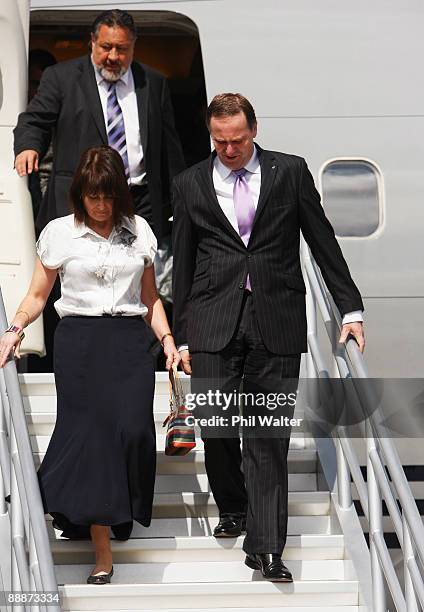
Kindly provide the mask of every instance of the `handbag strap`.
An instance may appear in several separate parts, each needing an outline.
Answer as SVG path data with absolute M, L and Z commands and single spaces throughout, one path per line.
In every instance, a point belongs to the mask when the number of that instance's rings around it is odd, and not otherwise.
M 169 380 L 170 402 L 170 411 L 163 423 L 163 427 L 166 425 L 174 414 L 174 413 L 178 412 L 178 407 L 184 403 L 185 397 L 180 378 L 176 366 L 172 366 L 172 367 L 169 371 Z
M 178 406 L 185 402 L 185 396 L 180 376 L 176 366 L 172 366 L 169 372 L 169 378 L 171 383 L 172 391 Z

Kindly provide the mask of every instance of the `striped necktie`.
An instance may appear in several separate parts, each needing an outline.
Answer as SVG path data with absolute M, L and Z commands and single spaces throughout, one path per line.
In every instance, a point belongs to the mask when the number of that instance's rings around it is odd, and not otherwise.
M 108 144 L 120 154 L 124 164 L 127 181 L 129 182 L 130 178 L 128 155 L 123 114 L 117 98 L 115 82 L 111 82 L 108 87 L 107 110 L 107 130 Z

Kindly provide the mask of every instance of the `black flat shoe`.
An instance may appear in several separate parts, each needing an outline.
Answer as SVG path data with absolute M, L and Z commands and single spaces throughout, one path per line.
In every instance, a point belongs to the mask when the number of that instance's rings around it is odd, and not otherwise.
M 214 537 L 218 538 L 231 537 L 236 537 L 240 536 L 242 532 L 246 530 L 246 516 L 241 513 L 227 513 L 220 515 L 219 522 L 215 528 L 213 533 Z
M 257 553 L 248 553 L 245 560 L 245 563 L 249 568 L 260 571 L 265 579 L 274 582 L 284 582 L 289 583 L 293 582 L 292 574 L 284 564 L 281 558 L 281 555 L 268 553 L 259 554 Z
M 111 576 L 112 578 L 114 572 L 113 569 L 113 565 L 111 571 L 107 574 L 105 574 L 89 575 L 87 579 L 87 584 L 95 584 L 100 585 L 109 584 L 111 581 Z

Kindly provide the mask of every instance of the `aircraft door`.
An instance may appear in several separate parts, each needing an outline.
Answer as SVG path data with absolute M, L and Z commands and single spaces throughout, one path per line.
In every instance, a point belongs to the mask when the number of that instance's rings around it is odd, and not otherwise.
M 13 130 L 19 113 L 25 108 L 27 100 L 27 48 L 29 17 L 29 2 L 25 0 L 2 0 L 0 7 L 0 36 L 3 51 L 0 55 L 0 284 L 9 321 L 13 316 L 19 303 L 27 291 L 32 274 L 35 254 L 35 235 L 31 199 L 27 186 L 27 179 L 18 177 L 13 167 L 14 160 L 13 149 Z M 41 317 L 27 329 L 21 352 L 42 354 L 44 349 L 42 322 Z

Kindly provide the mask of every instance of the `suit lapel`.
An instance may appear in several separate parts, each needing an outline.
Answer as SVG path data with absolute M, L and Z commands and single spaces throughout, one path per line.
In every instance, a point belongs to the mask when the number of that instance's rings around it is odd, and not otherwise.
M 133 61 L 131 68 L 133 76 L 137 102 L 139 121 L 140 136 L 143 149 L 145 155 L 147 149 L 148 131 L 148 105 L 149 97 L 148 93 L 149 85 L 144 68 L 139 64 Z
M 257 208 L 252 227 L 252 234 L 256 224 L 266 205 L 271 191 L 276 173 L 276 161 L 273 155 L 269 152 L 262 149 L 257 145 L 256 145 L 258 152 L 261 170 L 261 185 Z
M 103 112 L 93 66 L 91 60 L 90 56 L 86 56 L 86 61 L 83 66 L 80 80 L 80 84 L 95 124 L 100 134 L 102 142 L 106 145 L 108 143 L 104 118 Z
M 213 168 L 213 164 L 216 154 L 213 152 L 209 159 L 200 165 L 198 167 L 197 175 L 197 180 L 201 188 L 207 202 L 210 208 L 226 231 L 230 233 L 244 248 L 244 244 L 238 233 L 233 227 L 224 213 L 218 201 L 216 194 L 212 176 Z

